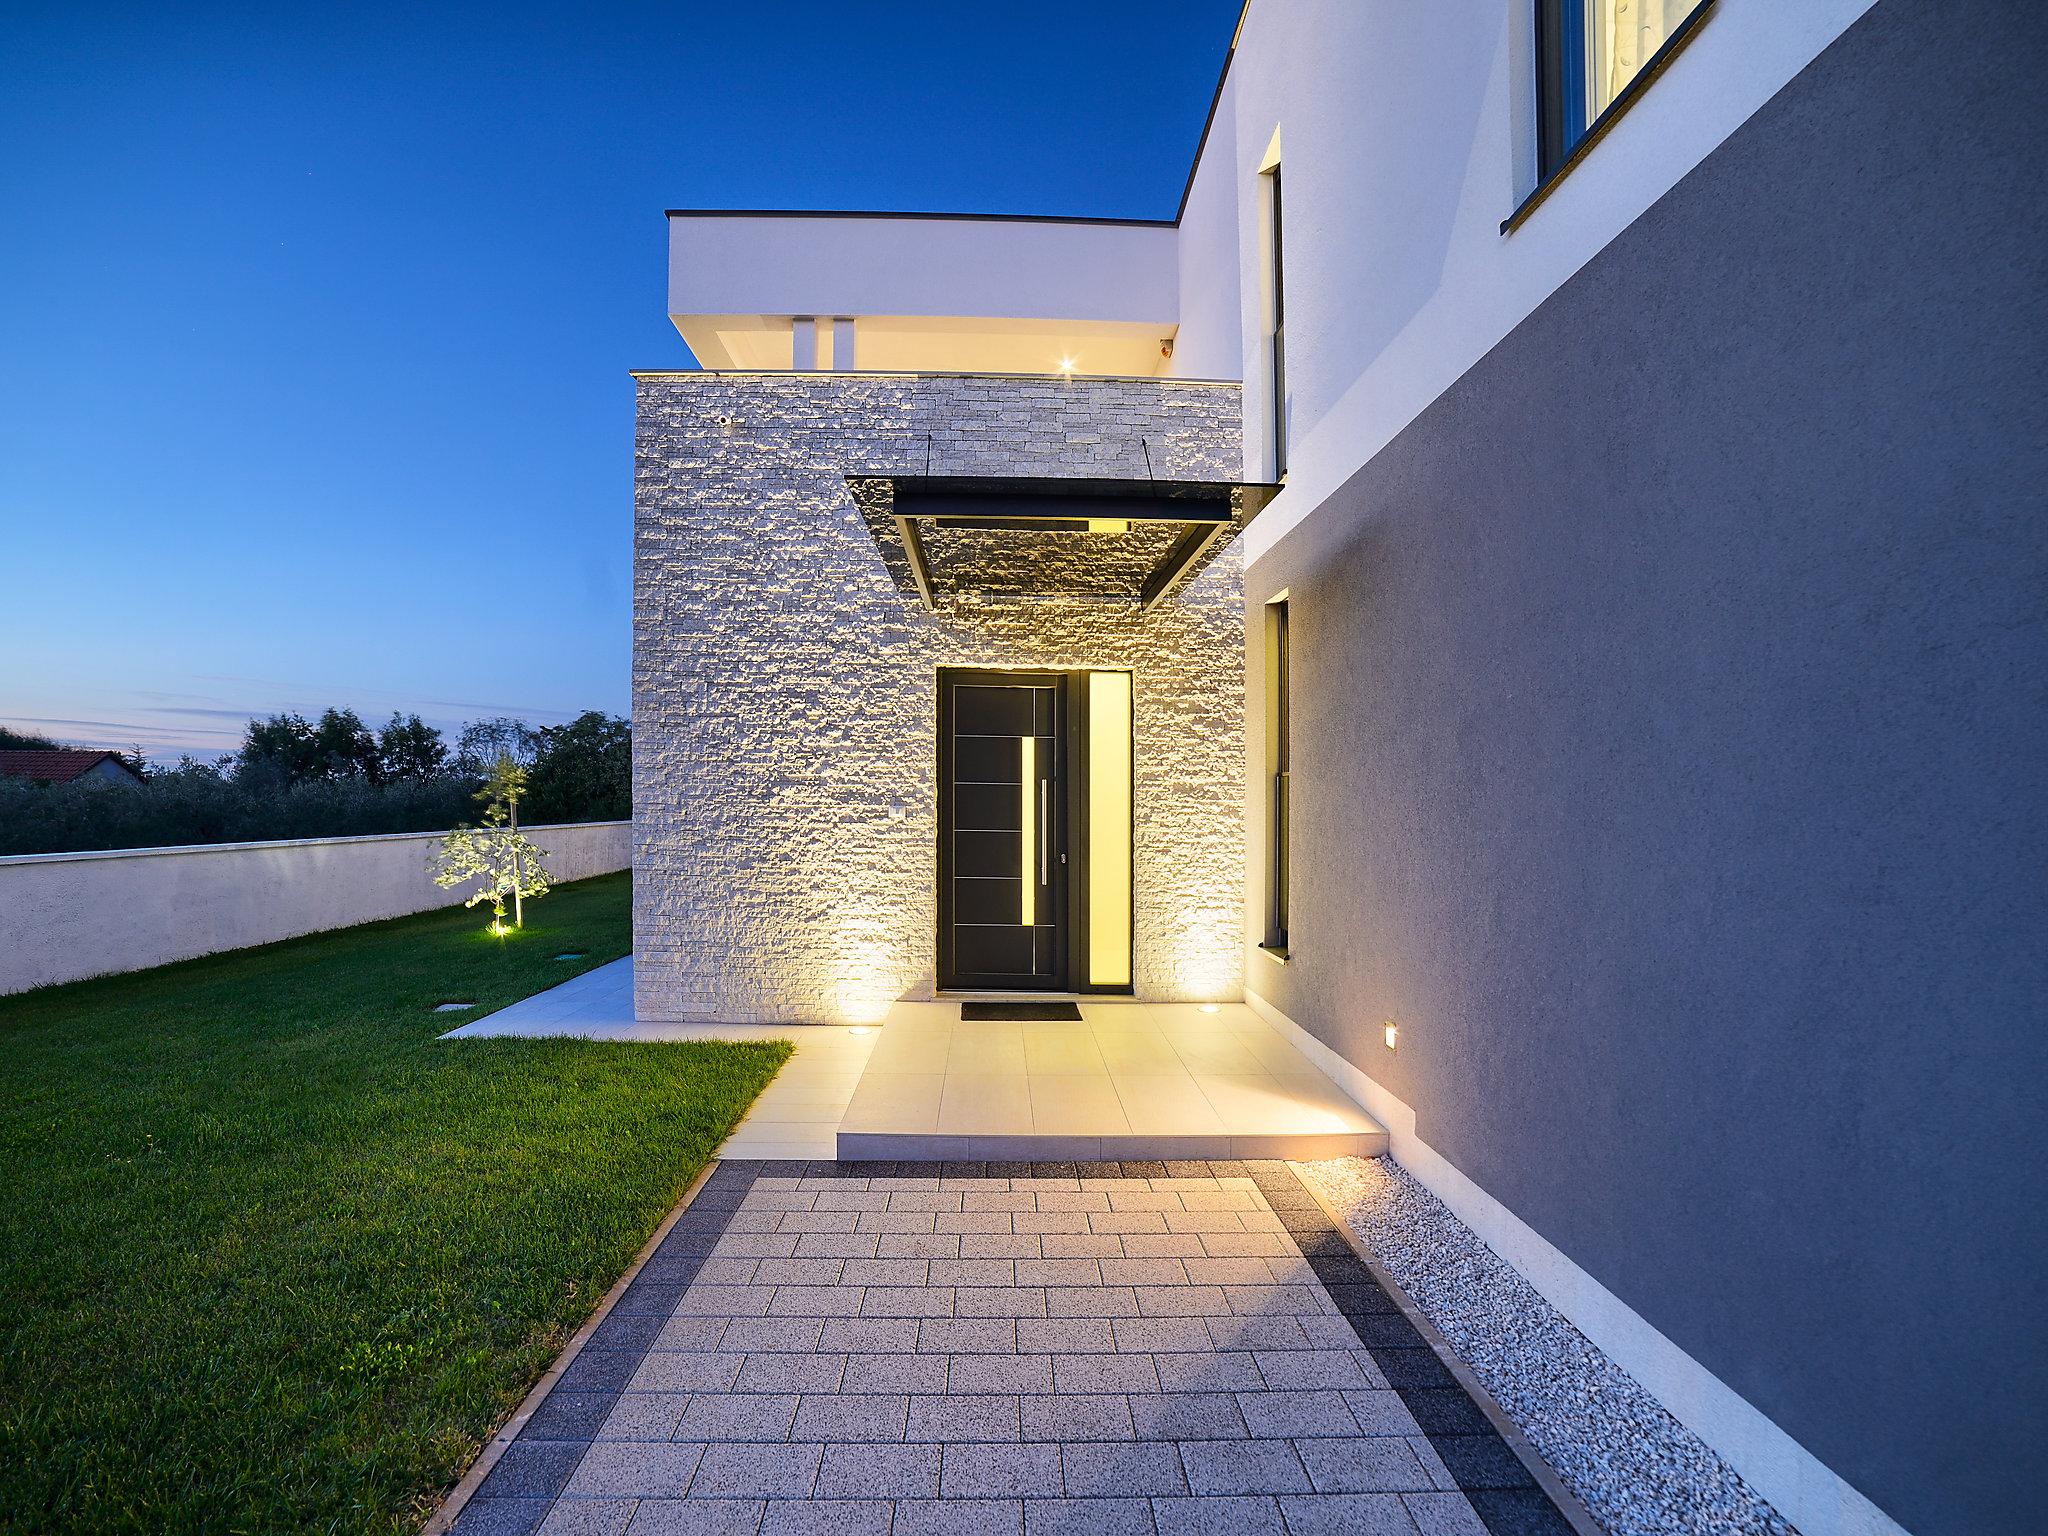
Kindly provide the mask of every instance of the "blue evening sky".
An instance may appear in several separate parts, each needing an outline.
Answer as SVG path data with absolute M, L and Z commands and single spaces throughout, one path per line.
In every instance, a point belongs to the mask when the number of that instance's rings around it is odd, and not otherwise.
M 628 710 L 632 368 L 688 366 L 688 352 L 665 318 L 664 208 L 676 205 L 920 209 L 1171 217 L 1240 0 L 756 0 L 640 6 L 120 3 L 14 0 L 0 8 L 0 720 L 82 744 L 208 755 L 234 746 L 250 713 L 351 704 L 376 724 L 399 708 L 444 725 L 501 711 L 548 724 L 587 708 Z

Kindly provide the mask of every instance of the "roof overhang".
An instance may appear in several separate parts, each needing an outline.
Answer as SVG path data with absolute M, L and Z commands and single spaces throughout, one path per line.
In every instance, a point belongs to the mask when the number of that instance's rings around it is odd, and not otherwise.
M 892 576 L 930 610 L 958 597 L 1060 600 L 1152 607 L 1197 576 L 1234 534 L 1277 494 L 1277 484 L 1119 478 L 908 476 L 850 475 L 847 483 Z

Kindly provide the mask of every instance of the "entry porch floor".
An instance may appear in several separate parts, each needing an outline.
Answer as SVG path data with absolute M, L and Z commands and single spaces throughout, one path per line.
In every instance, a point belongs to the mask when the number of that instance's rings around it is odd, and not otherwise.
M 790 1039 L 797 1052 L 721 1150 L 721 1157 L 763 1159 L 868 1158 L 914 1161 L 1009 1159 L 1075 1161 L 1168 1158 L 1320 1158 L 1383 1153 L 1387 1133 L 1292 1044 L 1246 1006 L 1082 1000 L 1080 1022 L 961 1022 L 958 1001 L 896 1003 L 877 1026 L 669 1023 L 634 1019 L 631 959 L 625 959 L 455 1030 L 454 1038 L 502 1035 L 574 1035 L 610 1039 Z

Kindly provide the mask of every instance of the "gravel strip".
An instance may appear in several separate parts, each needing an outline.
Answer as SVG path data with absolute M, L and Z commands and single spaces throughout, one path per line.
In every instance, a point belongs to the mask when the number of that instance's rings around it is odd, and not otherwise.
M 1590 1341 L 1425 1188 L 1388 1157 L 1341 1159 L 1295 1165 L 1299 1174 L 1330 1202 L 1470 1368 L 1533 1446 L 1613 1536 L 1794 1536 L 1794 1529 L 1721 1458 Z

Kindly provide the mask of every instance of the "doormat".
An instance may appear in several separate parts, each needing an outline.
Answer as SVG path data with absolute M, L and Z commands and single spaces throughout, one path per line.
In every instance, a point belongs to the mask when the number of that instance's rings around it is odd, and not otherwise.
M 1083 1021 L 1077 1004 L 1062 1001 L 1018 1002 L 963 1001 L 960 1005 L 960 1017 L 963 1022 Z

